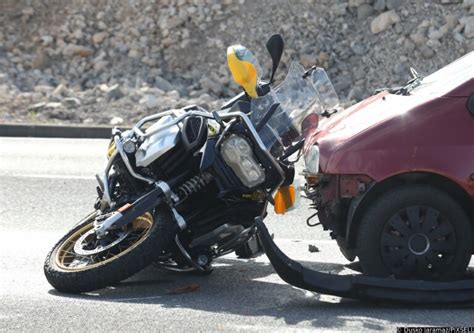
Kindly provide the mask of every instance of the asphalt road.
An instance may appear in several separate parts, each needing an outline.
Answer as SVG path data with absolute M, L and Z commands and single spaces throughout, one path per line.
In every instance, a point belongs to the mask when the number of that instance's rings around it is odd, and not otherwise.
M 298 289 L 286 284 L 275 274 L 265 255 L 251 260 L 238 260 L 232 254 L 217 260 L 214 271 L 209 277 L 165 272 L 150 267 L 117 286 L 78 296 L 61 294 L 52 289 L 44 277 L 42 268 L 45 255 L 57 240 L 76 222 L 91 210 L 95 192 L 94 174 L 103 167 L 107 140 L 0 138 L 0 331 L 207 331 L 366 331 L 384 331 L 395 332 L 397 326 L 474 326 L 473 306 L 411 307 L 379 303 L 369 303 L 316 294 Z M 278 244 L 292 257 L 321 270 L 339 272 L 348 270 L 344 265 L 349 263 L 339 254 L 336 246 L 321 229 L 306 227 L 305 220 L 311 213 L 304 204 L 298 210 L 282 217 L 270 216 L 266 221 Z M 196 283 L 200 287 L 192 292 L 176 294 L 176 290 Z M 307 250 L 310 244 L 318 247 L 320 251 L 311 253 Z

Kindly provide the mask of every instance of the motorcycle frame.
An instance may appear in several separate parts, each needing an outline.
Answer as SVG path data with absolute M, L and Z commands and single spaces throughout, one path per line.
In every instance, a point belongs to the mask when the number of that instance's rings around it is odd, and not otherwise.
M 213 115 L 208 112 L 202 111 L 189 111 L 179 116 L 177 110 L 172 110 L 145 117 L 136 123 L 132 129 L 125 136 L 129 138 L 134 134 L 143 139 L 149 137 L 158 132 L 176 125 L 188 117 L 195 116 L 204 117 L 210 119 L 216 119 Z M 97 175 L 96 177 L 104 194 L 103 198 L 110 207 L 111 201 L 108 175 L 115 159 L 119 154 L 131 176 L 139 180 L 147 183 L 151 185 L 158 182 L 154 179 L 143 176 L 136 172 L 132 166 L 123 148 L 123 145 L 119 133 L 121 133 L 118 128 L 113 128 L 112 133 L 113 139 L 117 150 L 110 158 L 107 164 L 103 175 Z M 229 120 L 239 118 L 244 122 L 250 133 L 262 152 L 264 153 L 280 176 L 281 179 L 277 186 L 271 189 L 270 194 L 273 194 L 283 183 L 285 179 L 284 172 L 276 160 L 265 146 L 258 133 L 247 115 L 242 112 L 230 112 L 219 116 L 223 120 Z M 144 133 L 141 129 L 143 125 L 151 121 L 157 120 L 169 115 L 176 117 L 172 121 L 162 125 L 149 132 Z

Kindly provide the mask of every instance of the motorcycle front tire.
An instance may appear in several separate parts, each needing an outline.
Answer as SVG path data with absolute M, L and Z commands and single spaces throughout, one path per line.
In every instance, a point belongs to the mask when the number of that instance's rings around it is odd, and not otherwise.
M 44 265 L 44 273 L 49 283 L 60 292 L 71 293 L 81 293 L 100 289 L 116 284 L 138 272 L 150 264 L 169 247 L 178 230 L 177 226 L 167 206 L 157 207 L 153 214 L 146 213 L 132 223 L 136 223 L 140 228 L 140 224 L 153 222 L 146 230 L 142 237 L 133 243 L 123 250 L 119 247 L 114 249 L 115 255 L 108 259 L 104 255 L 102 261 L 94 262 L 91 258 L 92 264 L 72 265 L 72 260 L 78 260 L 75 256 L 74 243 L 83 239 L 88 232 L 90 236 L 95 217 L 86 219 L 72 229 L 56 244 L 46 257 Z

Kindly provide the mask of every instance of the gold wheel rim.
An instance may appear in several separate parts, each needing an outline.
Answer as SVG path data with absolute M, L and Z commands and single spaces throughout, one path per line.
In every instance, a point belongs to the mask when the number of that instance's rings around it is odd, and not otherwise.
M 132 235 L 130 240 L 129 235 L 116 245 L 102 253 L 91 255 L 85 255 L 79 254 L 74 251 L 74 247 L 76 243 L 83 235 L 91 230 L 94 226 L 94 218 L 90 219 L 84 226 L 69 236 L 59 247 L 55 255 L 55 261 L 57 266 L 63 270 L 72 271 L 83 271 L 99 267 L 109 263 L 130 252 L 144 241 L 148 236 L 154 223 L 153 216 L 148 212 L 134 220 L 131 224 L 132 232 L 129 234 Z M 120 244 L 126 240 L 130 243 L 124 246 Z M 82 261 L 82 265 L 78 266 L 76 264 Z

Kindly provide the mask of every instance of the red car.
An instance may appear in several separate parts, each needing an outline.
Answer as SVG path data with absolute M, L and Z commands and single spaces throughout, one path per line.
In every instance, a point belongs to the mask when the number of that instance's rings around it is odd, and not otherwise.
M 392 276 L 402 279 L 449 280 L 463 278 L 474 248 L 474 53 L 472 52 L 423 79 L 412 69 L 414 77 L 406 86 L 381 92 L 320 122 L 318 129 L 311 135 L 310 144 L 306 149 L 306 189 L 317 210 L 320 223 L 329 230 L 347 259 L 352 261 L 358 256 L 364 274 L 376 276 Z M 319 168 L 308 164 L 317 159 L 319 153 Z

